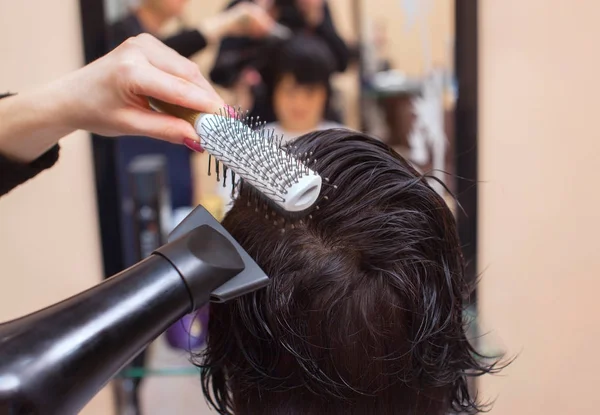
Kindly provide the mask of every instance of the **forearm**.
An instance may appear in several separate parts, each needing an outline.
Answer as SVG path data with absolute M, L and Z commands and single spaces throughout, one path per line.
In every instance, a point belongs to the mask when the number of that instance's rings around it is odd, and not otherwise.
M 52 87 L 49 86 L 34 92 L 20 94 L 0 100 L 0 154 L 17 162 L 28 163 L 35 160 L 58 142 L 60 138 L 76 130 L 65 122 L 65 110 L 61 108 L 61 102 L 57 95 L 52 93 Z

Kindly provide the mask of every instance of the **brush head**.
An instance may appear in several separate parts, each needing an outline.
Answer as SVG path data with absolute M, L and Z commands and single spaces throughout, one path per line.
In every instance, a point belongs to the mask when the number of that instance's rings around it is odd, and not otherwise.
M 316 202 L 321 191 L 322 181 L 321 177 L 297 158 L 281 147 L 281 138 L 275 136 L 272 130 L 265 130 L 262 123 L 246 118 L 240 112 L 235 117 L 222 113 L 212 115 L 204 114 L 197 118 L 195 124 L 196 130 L 201 138 L 201 145 L 216 159 L 215 166 L 218 174 L 221 169 L 225 180 L 228 168 L 241 180 L 237 182 L 232 174 L 232 181 L 237 185 L 250 185 L 266 197 L 277 210 L 296 215 L 307 214 Z
M 287 218 L 300 218 L 309 213 L 320 195 L 322 183 L 321 177 L 304 163 L 281 146 L 282 137 L 276 137 L 273 130 L 266 130 L 263 123 L 248 117 L 240 109 L 232 115 L 223 109 L 216 114 L 205 114 L 155 99 L 149 98 L 150 107 L 154 110 L 167 113 L 185 120 L 194 126 L 201 140 L 201 146 L 216 160 L 214 166 L 218 181 L 222 175 L 225 183 L 230 170 L 233 190 L 248 185 L 256 190 L 257 199 L 283 214 Z M 209 158 L 209 176 L 211 170 Z

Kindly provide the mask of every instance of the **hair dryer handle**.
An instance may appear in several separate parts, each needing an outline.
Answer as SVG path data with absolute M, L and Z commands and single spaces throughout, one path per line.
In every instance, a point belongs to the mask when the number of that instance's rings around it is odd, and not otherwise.
M 244 270 L 244 264 L 235 246 L 225 237 L 209 226 L 200 226 L 159 249 L 155 254 L 100 284 L 71 298 L 25 317 L 0 325 L 0 414 L 74 414 L 79 412 L 96 393 L 148 344 L 180 318 L 209 301 L 211 292 Z

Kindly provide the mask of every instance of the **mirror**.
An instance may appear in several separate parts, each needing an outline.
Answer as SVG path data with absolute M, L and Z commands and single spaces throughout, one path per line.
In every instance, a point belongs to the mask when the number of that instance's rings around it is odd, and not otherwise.
M 429 175 L 431 184 L 445 199 L 457 217 L 471 279 L 475 276 L 476 260 L 477 98 L 477 2 L 459 2 L 451 0 L 327 0 L 329 11 L 337 34 L 347 46 L 348 67 L 331 78 L 331 108 L 336 123 L 371 134 L 392 146 L 421 172 Z M 164 240 L 169 230 L 194 206 L 201 203 L 219 219 L 227 207 L 229 191 L 207 175 L 207 155 L 194 154 L 185 148 L 138 137 L 116 140 L 93 136 L 93 146 L 105 272 L 108 277 L 138 261 Z M 206 319 L 206 311 L 189 317 L 151 345 L 146 354 L 127 369 L 116 383 L 118 413 L 158 413 L 198 414 L 208 410 L 199 388 L 198 371 L 188 363 L 189 354 L 180 340 L 191 332 L 200 347 Z M 200 30 L 202 23 L 226 8 L 228 0 L 80 0 L 86 57 L 88 62 L 99 57 L 130 36 L 149 31 L 170 45 L 175 35 Z M 219 82 L 218 89 L 228 103 L 251 109 L 260 95 L 262 78 L 255 82 L 256 75 L 251 71 L 246 84 Z M 219 42 L 203 46 L 194 34 L 180 52 L 195 61 L 207 79 L 220 59 Z M 143 3 L 162 8 L 164 19 L 156 19 L 138 13 Z M 458 204 L 450 193 L 458 196 Z

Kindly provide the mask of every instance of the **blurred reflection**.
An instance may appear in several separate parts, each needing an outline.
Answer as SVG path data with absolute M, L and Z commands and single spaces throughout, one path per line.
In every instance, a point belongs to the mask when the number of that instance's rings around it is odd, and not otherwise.
M 277 136 L 283 137 L 283 142 L 289 141 L 297 137 L 313 131 L 341 127 L 341 124 L 327 120 L 327 111 L 331 97 L 330 78 L 334 70 L 334 62 L 325 43 L 315 36 L 298 35 L 281 46 L 277 55 L 271 61 L 269 66 L 272 73 L 271 83 L 266 85 L 267 95 L 271 100 L 277 121 L 266 125 L 266 129 L 273 129 Z
M 234 90 L 246 108 L 251 108 L 250 115 L 267 122 L 276 122 L 277 118 L 268 89 L 268 84 L 273 84 L 276 74 L 269 72 L 268 64 L 278 52 L 278 39 L 259 40 L 246 37 L 229 37 L 222 41 L 214 66 L 210 73 L 211 80 L 221 86 Z M 349 59 L 349 52 L 345 42 L 338 33 L 334 24 L 328 2 L 324 0 L 275 0 L 273 1 L 256 1 L 257 4 L 263 5 L 271 16 L 284 26 L 290 29 L 296 34 L 301 33 L 318 37 L 329 49 L 336 72 L 343 72 L 347 67 Z M 328 105 L 326 118 L 333 121 L 341 121 L 341 115 Z M 242 1 L 236 0 L 229 3 L 228 8 L 234 7 Z
M 363 0 L 363 61 L 363 84 L 362 121 L 365 130 L 385 141 L 413 163 L 417 169 L 434 177 L 443 182 L 431 181 L 432 186 L 445 197 L 452 208 L 454 204 L 444 186 L 454 190 L 453 139 L 454 95 L 453 68 L 453 3 L 446 0 L 406 0 L 401 2 L 389 0 L 369 0 L 368 4 Z
M 110 23 L 107 31 L 108 43 L 112 49 L 128 38 L 144 33 L 149 33 L 160 38 L 167 45 L 185 57 L 190 57 L 203 49 L 210 43 L 218 41 L 222 36 L 249 36 L 255 38 L 262 38 L 273 32 L 273 21 L 264 8 L 252 3 L 240 4 L 214 16 L 208 16 L 196 24 L 196 27 L 187 28 L 182 24 L 177 32 L 169 36 L 161 36 L 166 25 L 174 20 L 181 20 L 188 0 L 140 0 L 136 6 L 127 8 L 114 23 Z
M 446 0 L 259 0 L 252 1 L 149 0 L 100 0 L 105 2 L 108 42 L 112 49 L 128 38 L 145 32 L 152 34 L 184 56 L 192 57 L 212 44 L 219 46 L 213 62 L 209 62 L 211 80 L 233 94 L 234 102 L 269 124 L 286 141 L 309 131 L 347 125 L 358 126 L 391 145 L 421 171 L 439 179 L 451 190 L 455 188 L 454 178 L 441 172 L 453 173 L 453 128 L 455 91 L 453 79 L 453 2 Z M 138 261 L 133 192 L 127 173 L 130 163 L 139 156 L 159 154 L 165 159 L 170 210 L 185 210 L 200 200 L 194 191 L 199 185 L 193 181 L 211 182 L 204 173 L 193 175 L 191 157 L 201 158 L 185 148 L 131 136 L 117 143 L 117 168 L 120 179 L 121 226 L 126 266 Z M 180 414 L 202 412 L 197 372 L 193 372 L 188 380 L 169 378 L 161 383 L 151 377 L 144 382 L 143 403 L 136 402 L 138 380 L 155 370 L 163 370 L 165 365 L 184 366 L 189 352 L 173 350 L 163 338 L 150 347 L 152 352 L 147 362 L 140 358 L 135 364 L 146 367 L 122 391 L 120 413 L 140 413 L 140 406 L 148 413 L 163 413 L 170 404 Z M 339 110 L 350 105 L 348 97 L 356 96 L 356 83 L 337 83 L 334 90 L 331 80 L 347 69 L 351 57 L 347 43 L 354 33 L 361 33 L 360 113 Z M 202 194 L 203 202 L 218 199 L 227 201 L 232 189 L 219 187 Z M 165 336 L 171 345 L 184 344 L 185 332 L 176 327 Z M 432 185 L 454 206 L 444 187 L 432 180 Z M 273 20 L 286 27 L 290 32 L 268 29 Z M 349 21 L 357 4 L 359 9 L 357 23 Z M 186 385 L 178 392 L 178 381 Z M 222 204 L 213 210 L 222 213 Z M 208 53 L 204 51 L 202 60 L 206 60 Z
M 117 46 L 130 37 L 136 36 L 142 33 L 149 33 L 158 36 L 161 32 L 165 25 L 173 19 L 180 18 L 183 12 L 184 7 L 188 0 L 140 0 L 138 6 L 128 8 L 124 16 L 120 18 L 115 22 L 109 25 L 108 36 L 108 42 L 111 49 Z M 168 45 L 184 56 L 188 57 L 203 49 L 207 44 L 205 37 L 198 30 L 192 29 L 182 30 L 175 35 L 161 40 Z

